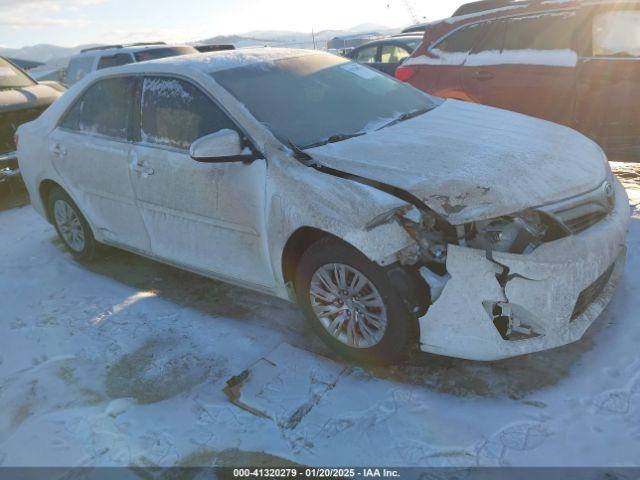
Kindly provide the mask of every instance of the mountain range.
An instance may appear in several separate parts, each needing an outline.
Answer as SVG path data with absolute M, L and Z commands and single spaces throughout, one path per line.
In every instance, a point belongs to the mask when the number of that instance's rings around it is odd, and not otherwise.
M 365 23 L 345 30 L 325 30 L 317 32 L 269 31 L 254 31 L 233 35 L 220 35 L 188 43 L 193 44 L 211 43 L 216 44 L 234 44 L 237 48 L 255 46 L 286 46 L 298 48 L 325 48 L 328 40 L 337 36 L 373 32 L 381 34 L 391 34 L 400 30 L 385 26 Z M 50 67 L 66 66 L 69 56 L 79 53 L 82 49 L 96 46 L 100 44 L 81 45 L 73 47 L 66 47 L 49 44 L 39 44 L 15 49 L 9 48 L 0 48 L 0 56 L 4 56 L 45 63 Z

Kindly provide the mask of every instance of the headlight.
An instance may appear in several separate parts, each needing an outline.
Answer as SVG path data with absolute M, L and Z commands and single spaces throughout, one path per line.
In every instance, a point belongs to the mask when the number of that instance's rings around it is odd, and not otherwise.
M 517 214 L 484 221 L 475 222 L 468 227 L 467 245 L 473 248 L 493 251 L 522 254 L 531 252 L 541 244 L 548 228 L 545 224 L 542 217 L 538 212 L 528 211 Z

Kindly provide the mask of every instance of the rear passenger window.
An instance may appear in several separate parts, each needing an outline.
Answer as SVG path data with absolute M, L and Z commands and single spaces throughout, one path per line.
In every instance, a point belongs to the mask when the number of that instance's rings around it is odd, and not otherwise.
M 496 21 L 491 21 L 484 24 L 485 33 L 481 36 L 482 40 L 473 49 L 473 53 L 490 52 L 500 52 L 503 48 L 505 32 L 505 22 L 501 20 Z
M 120 77 L 102 80 L 92 85 L 66 115 L 62 122 L 61 127 L 81 132 L 98 134 L 120 139 L 128 139 L 131 111 L 135 92 L 136 79 L 129 77 Z
M 146 143 L 151 143 L 179 149 L 188 149 L 194 141 L 206 135 L 225 129 L 237 130 L 236 126 L 223 111 L 202 92 L 196 87 L 190 83 L 182 80 L 169 78 L 150 77 L 144 79 L 141 110 L 142 119 L 141 140 Z
M 357 52 L 355 60 L 360 63 L 377 63 L 377 58 L 378 46 L 373 47 L 365 48 Z
M 575 27 L 575 16 L 571 14 L 549 14 L 549 15 L 512 19 L 508 21 L 504 44 L 504 50 L 572 50 Z
M 480 38 L 480 34 L 485 30 L 484 24 L 475 24 L 463 28 L 453 33 L 445 38 L 434 47 L 434 48 L 443 52 L 454 53 L 467 53 L 472 50 Z
M 98 64 L 97 68 L 98 70 L 106 68 L 124 65 L 131 63 L 133 63 L 133 59 L 131 55 L 122 53 L 123 54 L 118 54 L 101 57 Z
M 409 52 L 403 48 L 399 46 L 393 45 L 384 45 L 381 49 L 381 63 L 387 63 L 394 64 L 399 63 L 404 60 L 410 56 Z

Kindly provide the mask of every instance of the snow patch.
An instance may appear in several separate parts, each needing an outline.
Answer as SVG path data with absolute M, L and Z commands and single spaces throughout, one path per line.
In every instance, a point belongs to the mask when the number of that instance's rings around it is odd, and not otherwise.
M 524 50 L 486 51 L 475 54 L 470 54 L 459 52 L 445 52 L 434 48 L 431 52 L 434 56 L 422 55 L 405 61 L 406 66 L 417 65 L 470 66 L 519 65 L 535 65 L 565 67 L 573 67 L 577 66 L 578 56 L 576 52 L 568 49 L 558 50 Z

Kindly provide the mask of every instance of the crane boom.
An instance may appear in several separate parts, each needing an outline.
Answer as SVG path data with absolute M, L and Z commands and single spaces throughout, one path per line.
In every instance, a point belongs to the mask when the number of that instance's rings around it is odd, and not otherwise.
M 420 22 L 420 18 L 417 15 L 410 0 L 403 0 L 403 3 L 411 18 L 414 23 L 416 24 Z

